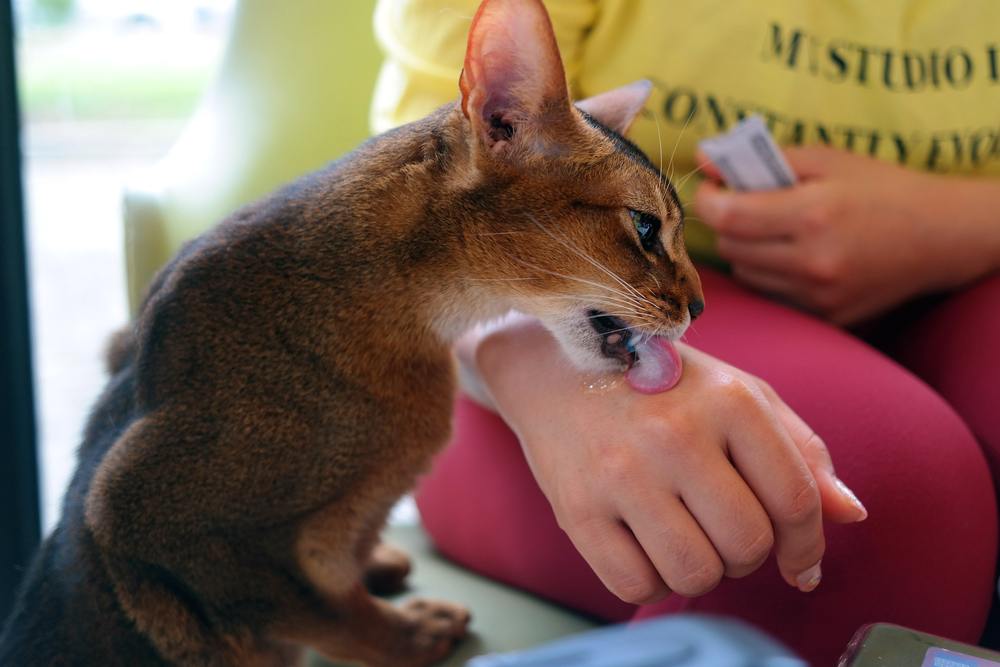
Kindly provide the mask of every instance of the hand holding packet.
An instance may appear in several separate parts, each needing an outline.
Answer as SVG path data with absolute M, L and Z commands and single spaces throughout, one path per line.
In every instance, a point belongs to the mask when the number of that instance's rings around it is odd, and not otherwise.
M 727 186 L 738 191 L 768 190 L 793 186 L 796 182 L 796 177 L 769 132 L 762 118 L 755 114 L 743 120 L 727 133 L 700 141 L 699 147 L 720 171 Z

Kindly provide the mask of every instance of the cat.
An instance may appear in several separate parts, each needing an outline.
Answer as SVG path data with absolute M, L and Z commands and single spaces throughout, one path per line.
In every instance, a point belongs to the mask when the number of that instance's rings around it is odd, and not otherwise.
M 368 590 L 399 587 L 409 568 L 406 556 L 378 542 L 387 513 L 448 438 L 455 381 L 451 343 L 470 326 L 514 309 L 536 316 L 552 331 L 573 363 L 598 372 L 620 371 L 634 359 L 634 336 L 678 337 L 704 304 L 698 276 L 684 249 L 682 211 L 673 189 L 646 157 L 621 136 L 645 104 L 650 85 L 639 82 L 572 105 L 549 18 L 540 0 L 484 0 L 471 24 L 458 102 L 369 141 L 348 156 L 239 211 L 185 247 L 155 278 L 132 328 L 116 337 L 109 358 L 110 381 L 90 416 L 59 526 L 42 544 L 0 641 L 0 665 L 272 665 L 292 663 L 305 645 L 329 657 L 380 667 L 423 667 L 444 658 L 465 633 L 470 615 L 456 604 L 419 599 L 394 607 Z

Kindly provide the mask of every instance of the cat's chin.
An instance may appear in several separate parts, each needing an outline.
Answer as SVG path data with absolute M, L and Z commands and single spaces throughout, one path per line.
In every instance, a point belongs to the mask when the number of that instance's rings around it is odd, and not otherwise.
M 543 322 L 559 343 L 564 354 L 579 371 L 596 374 L 622 373 L 628 369 L 630 362 L 626 354 L 609 355 L 604 339 L 590 325 L 587 318 L 567 317 Z
M 580 371 L 599 375 L 622 373 L 628 370 L 629 364 L 617 358 L 607 357 L 598 350 L 588 349 L 560 342 L 564 352 L 574 366 Z
M 619 335 L 620 341 L 616 344 L 608 343 L 616 340 L 615 333 L 625 331 L 628 325 L 614 318 L 606 318 L 598 311 L 589 311 L 583 316 L 576 314 L 553 318 L 542 318 L 543 323 L 558 341 L 564 353 L 573 365 L 582 372 L 597 374 L 623 373 L 629 369 L 636 361 L 634 346 L 628 345 L 629 334 Z M 687 318 L 684 322 L 669 329 L 639 332 L 646 336 L 658 335 L 673 341 L 680 339 L 689 325 L 691 319 Z

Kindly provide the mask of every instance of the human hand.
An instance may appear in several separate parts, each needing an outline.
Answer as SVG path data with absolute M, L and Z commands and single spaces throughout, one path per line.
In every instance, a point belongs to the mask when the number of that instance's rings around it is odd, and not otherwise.
M 1000 255 L 1000 226 L 992 217 L 1000 204 L 1000 188 L 994 183 L 918 172 L 830 147 L 788 148 L 784 153 L 801 183 L 783 190 L 740 193 L 726 190 L 709 178 L 700 185 L 694 200 L 695 214 L 718 233 L 718 253 L 731 263 L 734 276 L 741 282 L 805 308 L 841 325 L 853 324 L 880 313 L 919 294 L 949 289 L 969 282 L 997 268 Z M 718 174 L 710 165 L 705 172 L 717 180 Z
M 495 405 L 520 438 L 532 471 L 552 506 L 560 525 L 608 589 L 628 603 L 652 603 L 672 591 L 693 597 L 711 590 L 723 576 L 743 577 L 757 569 L 774 548 L 781 574 L 789 584 L 807 592 L 818 584 L 824 545 L 822 516 L 841 523 L 864 520 L 866 510 L 835 475 L 824 443 L 764 382 L 685 345 L 677 345 L 684 361 L 684 376 L 673 390 L 653 395 L 636 394 L 623 383 L 601 390 L 585 390 L 588 379 L 565 360 L 554 338 L 536 321 L 521 320 L 488 335 L 476 348 L 475 362 Z

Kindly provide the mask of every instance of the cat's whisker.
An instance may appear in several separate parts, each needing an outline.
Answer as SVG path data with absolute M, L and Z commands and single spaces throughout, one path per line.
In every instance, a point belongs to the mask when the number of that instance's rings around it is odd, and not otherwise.
M 635 304 L 613 296 L 597 294 L 565 294 L 563 295 L 554 295 L 556 298 L 578 300 L 576 301 L 600 301 L 604 303 L 612 303 L 624 308 L 632 310 L 635 312 L 646 312 Z
M 579 301 L 587 301 L 600 303 L 602 305 L 611 305 L 618 308 L 624 308 L 634 315 L 639 315 L 642 311 L 637 308 L 637 304 L 633 301 L 628 301 L 615 296 L 586 294 L 588 295 L 552 295 L 546 298 L 555 298 Z M 481 278 L 471 277 L 467 279 L 472 282 L 487 283 L 496 283 L 523 282 L 537 280 L 537 277 L 526 277 L 494 278 Z
M 633 310 L 627 308 L 623 310 L 605 310 L 600 314 L 587 316 L 590 318 L 594 318 L 601 317 L 601 315 L 612 315 L 616 317 L 626 317 L 634 319 L 647 319 L 649 316 L 645 313 L 641 311 Z
M 675 189 L 680 190 L 687 181 L 695 174 L 711 164 L 712 163 L 707 160 L 697 164 L 677 183 L 675 183 Z
M 630 313 L 624 313 L 613 311 L 602 311 L 601 313 L 587 316 L 587 319 L 599 319 L 606 316 L 619 317 L 633 316 L 636 314 Z
M 561 238 L 539 222 L 536 217 L 528 213 L 528 217 L 545 233 L 609 276 L 633 294 L 642 301 L 651 305 L 653 304 L 629 283 L 572 243 L 566 239 Z
M 519 259 L 514 260 L 529 268 L 558 277 L 578 282 L 606 290 L 628 301 L 637 307 L 642 307 L 647 304 L 637 300 L 629 294 L 613 288 L 609 286 L 582 278 L 546 269 L 540 266 L 534 265 Z M 644 300 L 649 304 L 648 300 Z
M 552 298 L 582 301 L 598 302 L 604 305 L 611 305 L 618 308 L 624 308 L 632 311 L 636 314 L 641 312 L 634 301 L 627 301 L 615 295 L 619 293 L 613 291 L 611 295 L 598 295 L 592 294 L 578 295 L 551 295 L 545 298 Z M 471 277 L 466 279 L 472 282 L 483 283 L 497 283 L 524 282 L 537 280 L 536 277 L 527 276 L 525 277 L 493 278 L 481 278 Z M 532 267 L 538 270 L 543 270 L 539 267 Z
M 616 329 L 604 332 L 602 332 L 602 336 L 607 336 L 613 334 L 627 331 L 631 331 L 635 329 L 635 327 L 624 327 L 622 328 Z
M 580 303 L 588 307 L 599 306 L 605 309 L 604 314 L 635 318 L 644 318 L 649 316 L 646 312 L 612 301 L 604 300 L 598 297 L 590 297 L 590 298 L 565 295 L 566 296 L 555 295 L 550 298 L 569 301 L 576 303 Z
M 662 138 L 660 124 L 660 120 L 658 114 L 654 112 L 653 116 L 657 133 L 657 137 L 659 154 L 658 170 L 659 178 L 659 185 L 664 188 L 665 185 L 665 177 L 663 169 L 663 151 Z
M 690 122 L 694 115 L 694 113 L 690 113 L 687 118 L 678 135 L 669 160 L 667 169 L 668 171 L 668 179 L 673 183 L 673 173 L 672 173 L 675 155 L 680 142 Z

